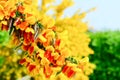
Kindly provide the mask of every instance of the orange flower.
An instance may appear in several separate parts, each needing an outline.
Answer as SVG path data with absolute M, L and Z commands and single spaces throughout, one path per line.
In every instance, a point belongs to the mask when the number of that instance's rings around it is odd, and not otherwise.
M 54 65 L 56 65 L 56 61 L 54 60 L 54 56 L 52 56 L 51 52 L 52 54 L 52 52 L 48 50 L 46 50 L 46 53 L 45 51 L 44 56 Z
M 55 47 L 59 46 L 61 42 L 61 40 L 60 39 L 56 39 L 55 43 Z
M 26 45 L 30 45 L 33 41 L 34 43 L 34 36 L 31 32 L 27 33 L 25 31 L 23 35 L 24 39 L 23 44 Z
M 44 73 L 47 79 L 48 78 L 52 75 L 53 72 L 52 69 L 49 65 L 45 65 L 44 68 Z
M 28 26 L 29 24 L 28 23 L 24 21 L 25 22 L 20 22 L 22 23 L 17 26 L 22 30 L 25 30 Z
M 23 43 L 22 48 L 24 51 L 28 51 L 28 50 L 30 46 L 31 45 L 24 45 Z
M 24 32 L 23 35 L 24 39 L 23 44 L 26 45 L 30 45 L 30 41 L 28 37 L 28 33 Z
M 54 26 L 48 29 L 53 29 L 51 30 L 56 31 L 56 26 Z
M 61 55 L 60 57 L 59 55 L 59 59 L 58 57 L 56 64 L 59 65 L 64 65 L 65 61 L 65 57 Z
M 15 18 L 16 14 L 15 13 L 16 11 L 14 9 L 12 12 L 11 10 L 10 17 Z
M 76 72 L 73 70 L 71 66 L 67 66 L 66 64 L 63 68 L 62 72 L 66 75 L 67 75 L 68 78 L 70 78 L 75 75 Z
M 23 14 L 25 9 L 22 5 L 19 5 L 17 9 L 19 12 Z
M 26 62 L 26 59 L 24 58 L 20 60 L 19 63 L 20 64 L 22 65 L 23 64 Z
M 30 46 L 28 50 L 28 54 L 31 55 L 32 55 L 32 54 L 34 51 L 34 47 L 32 46 Z
M 50 45 L 50 43 L 47 39 L 47 41 L 42 44 L 45 46 L 45 47 Z
M 31 63 L 28 67 L 28 69 L 31 73 L 36 67 L 36 66 L 32 64 Z
M 34 15 L 28 13 L 27 12 L 26 17 L 30 17 Z
M 28 39 L 24 39 L 23 44 L 26 45 L 30 45 L 30 41 Z

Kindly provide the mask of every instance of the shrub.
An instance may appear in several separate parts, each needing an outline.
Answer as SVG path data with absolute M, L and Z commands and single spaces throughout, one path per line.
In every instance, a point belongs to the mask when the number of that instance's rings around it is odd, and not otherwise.
M 116 80 L 120 79 L 120 53 L 120 31 L 107 31 L 105 32 L 100 32 L 90 33 L 91 41 L 90 45 L 89 46 L 93 49 L 95 53 L 94 55 L 90 55 L 90 61 L 96 64 L 97 66 L 97 67 L 93 74 L 91 76 L 90 74 L 90 79 L 93 80 Z

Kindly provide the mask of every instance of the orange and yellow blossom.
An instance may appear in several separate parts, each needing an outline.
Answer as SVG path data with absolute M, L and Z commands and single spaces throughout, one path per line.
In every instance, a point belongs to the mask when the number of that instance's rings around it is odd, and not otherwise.
M 64 10 L 73 4 L 73 0 L 62 0 L 62 2 L 56 6 L 54 8 L 53 5 L 49 6 L 49 11 L 50 9 L 54 11 L 55 12 L 51 15 L 55 18 L 56 21 L 55 26 L 57 26 L 56 31 L 58 35 L 62 41 L 66 45 L 66 49 L 67 47 L 69 51 L 69 54 L 75 57 L 75 59 L 80 60 L 83 58 L 81 57 L 85 57 L 86 61 L 89 55 L 95 53 L 91 50 L 93 49 L 90 49 L 88 45 L 89 45 L 90 39 L 87 33 L 86 33 L 88 30 L 88 26 L 87 22 L 83 22 L 83 20 L 88 12 L 90 12 L 96 9 L 94 8 L 93 8 L 85 12 L 79 13 L 78 12 L 72 16 L 70 17 L 63 17 L 63 14 Z M 73 78 L 73 80 L 75 79 L 76 80 L 87 80 L 89 79 L 88 76 L 89 75 L 94 72 L 92 71 L 95 69 L 95 65 L 94 64 L 87 61 L 86 65 L 84 62 L 79 62 L 79 67 L 83 69 L 83 73 L 76 74 L 76 77 Z M 69 79 L 64 76 L 65 75 L 59 74 L 61 76 L 57 77 L 57 79 L 61 79 L 62 80 L 64 78 L 65 80 Z M 46 10 L 47 6 L 46 8 L 45 5 L 47 5 L 48 4 L 44 4 L 44 6 L 41 11 L 42 11 Z M 44 14 L 47 14 L 45 13 L 48 11 L 44 12 Z M 48 0 L 46 0 L 47 3 Z
M 93 53 L 91 49 L 88 46 L 89 41 L 90 41 L 88 37 L 85 33 L 87 31 L 87 27 L 86 23 L 79 21 L 79 19 L 73 16 L 72 18 L 67 18 L 61 19 L 61 16 L 63 12 L 63 10 L 67 8 L 67 6 L 73 5 L 72 4 L 71 0 L 69 3 L 69 0 L 63 0 L 63 1 L 59 6 L 53 7 L 56 11 L 55 15 L 55 20 L 49 16 L 46 16 L 45 13 L 47 9 L 45 5 L 54 0 L 44 0 L 42 5 L 42 9 L 40 13 L 39 12 L 37 4 L 37 0 L 2 0 L 4 1 L 0 1 L 0 20 L 1 26 L 0 26 L 2 30 L 7 30 L 12 37 L 13 45 L 15 45 L 17 49 L 18 48 L 22 49 L 25 53 L 22 55 L 25 55 L 23 59 L 21 59 L 19 63 L 25 66 L 30 74 L 33 76 L 39 75 L 39 77 L 43 80 L 48 80 L 46 79 L 52 80 L 56 78 L 61 80 L 62 79 L 69 80 L 69 79 L 73 80 L 77 78 L 77 75 L 81 75 L 80 74 L 85 76 L 84 72 L 85 70 L 84 66 L 86 66 L 89 61 L 88 57 L 89 53 Z M 74 32 L 75 34 L 74 35 L 70 32 Z M 14 3 L 11 6 L 10 3 Z M 85 58 L 82 59 L 83 55 Z M 80 35 L 77 34 L 81 33 L 80 34 Z M 81 41 L 76 41 L 79 40 Z M 78 79 L 79 80 L 79 76 Z

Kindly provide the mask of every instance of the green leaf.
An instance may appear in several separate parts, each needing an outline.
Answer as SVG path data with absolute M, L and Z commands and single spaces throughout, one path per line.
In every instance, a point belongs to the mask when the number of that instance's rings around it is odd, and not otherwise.
M 19 11 L 16 11 L 16 17 L 19 17 L 21 14 Z
M 89 58 L 91 62 L 96 64 L 97 67 L 96 68 L 94 71 L 95 72 L 91 75 L 90 76 L 90 80 L 112 80 L 116 79 L 116 80 L 120 78 L 120 62 L 119 64 L 120 60 L 120 31 L 107 31 L 103 32 L 98 32 L 90 33 L 91 42 L 90 42 L 89 46 L 93 49 L 95 54 L 94 55 L 90 55 Z M 111 77 L 108 77 L 109 76 Z
M 61 70 L 57 72 L 56 75 L 56 76 L 60 74 L 62 71 Z
M 6 31 L 0 31 L 0 45 L 4 46 L 6 43 L 7 45 L 7 43 L 9 40 L 9 33 Z
M 43 30 L 43 25 L 42 24 L 38 22 L 37 24 L 41 30 L 42 28 Z
M 67 57 L 69 58 L 64 59 L 71 62 L 72 63 L 77 64 L 77 60 L 72 57 Z
M 5 61 L 5 57 L 4 56 L 0 56 L 0 67 L 2 67 L 2 65 L 3 65 Z

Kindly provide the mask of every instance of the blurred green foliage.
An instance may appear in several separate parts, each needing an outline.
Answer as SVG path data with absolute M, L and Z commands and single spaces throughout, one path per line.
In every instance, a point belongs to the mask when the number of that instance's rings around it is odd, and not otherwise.
M 25 67 L 22 67 L 19 63 L 19 61 L 23 56 L 17 53 L 17 51 L 16 51 L 12 48 L 7 45 L 11 45 L 9 44 L 10 38 L 9 33 L 6 31 L 0 31 L 0 80 L 17 80 L 22 77 L 26 75 L 27 72 L 26 71 Z
M 9 40 L 9 33 L 6 31 L 1 31 L 0 29 L 0 46 L 6 46 L 5 45 L 5 43 L 6 45 Z M 5 57 L 0 55 L 0 69 L 4 63 L 5 59 Z M 1 48 L 2 47 L 0 47 L 0 48 Z
M 0 29 L 0 46 L 4 46 L 6 43 L 7 45 L 7 43 L 9 40 L 9 33 L 6 31 L 1 31 Z
M 4 56 L 0 56 L 0 69 L 4 63 L 5 59 Z
M 90 80 L 120 80 L 120 31 L 108 31 L 104 32 L 100 32 L 90 33 L 91 42 L 89 46 L 93 49 L 95 54 L 94 55 L 90 55 L 90 61 L 96 64 L 97 68 L 96 69 L 92 75 L 90 75 Z

